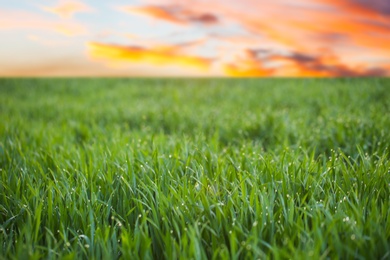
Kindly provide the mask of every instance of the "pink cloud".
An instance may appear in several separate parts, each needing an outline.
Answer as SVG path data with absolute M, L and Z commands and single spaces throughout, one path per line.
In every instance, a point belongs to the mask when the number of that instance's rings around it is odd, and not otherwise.
M 25 11 L 5 10 L 0 10 L 0 30 L 37 30 L 50 31 L 62 34 L 68 36 L 74 36 L 78 35 L 85 34 L 87 31 L 86 27 L 81 24 L 71 21 L 58 21 L 46 18 L 40 15 L 30 12 Z
M 178 5 L 146 5 L 148 6 L 128 7 L 121 7 L 120 10 L 130 13 L 143 15 L 169 22 L 177 24 L 185 24 L 198 23 L 208 25 L 218 24 L 219 20 L 217 16 L 208 11 L 198 12 L 193 9 L 188 9 Z

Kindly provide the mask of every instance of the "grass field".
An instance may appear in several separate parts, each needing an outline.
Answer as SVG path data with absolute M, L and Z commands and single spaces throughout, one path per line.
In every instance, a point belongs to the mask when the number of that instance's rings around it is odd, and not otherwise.
M 0 259 L 74 258 L 113 259 L 177 259 L 263 259 L 267 258 L 318 259 L 390 259 L 390 79 L 367 79 L 72 79 L 0 79 Z

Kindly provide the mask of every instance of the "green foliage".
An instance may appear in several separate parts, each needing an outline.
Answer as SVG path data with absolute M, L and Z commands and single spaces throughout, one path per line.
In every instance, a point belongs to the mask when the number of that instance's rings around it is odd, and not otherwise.
M 139 79 L 0 79 L 0 258 L 17 259 L 59 258 L 66 259 L 92 258 L 97 259 L 219 259 L 294 258 L 386 259 L 390 257 L 390 117 L 390 79 L 368 79 Z

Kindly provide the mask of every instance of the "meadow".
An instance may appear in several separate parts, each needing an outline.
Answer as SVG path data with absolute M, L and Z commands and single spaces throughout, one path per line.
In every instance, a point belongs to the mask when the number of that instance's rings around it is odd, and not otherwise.
M 144 79 L 3 79 L 0 86 L 0 259 L 226 259 L 390 259 L 390 78 L 351 79 Z

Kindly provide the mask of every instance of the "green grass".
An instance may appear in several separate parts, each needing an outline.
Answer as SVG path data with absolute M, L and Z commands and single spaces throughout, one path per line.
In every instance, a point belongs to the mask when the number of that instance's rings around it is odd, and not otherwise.
M 262 259 L 266 258 L 321 259 L 390 259 L 390 79 L 236 79 L 0 79 L 0 259 L 74 258 L 115 259 L 178 259 Z

